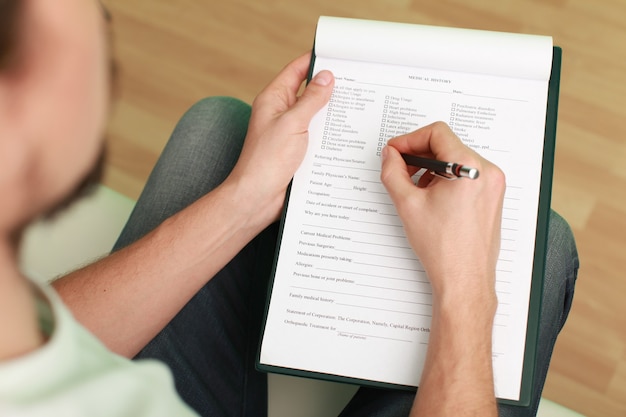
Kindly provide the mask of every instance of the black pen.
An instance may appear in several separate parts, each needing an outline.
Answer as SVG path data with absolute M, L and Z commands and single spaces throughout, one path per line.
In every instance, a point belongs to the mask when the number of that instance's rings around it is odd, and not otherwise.
M 434 174 L 449 179 L 465 178 L 474 179 L 478 178 L 479 172 L 477 169 L 464 166 L 460 164 L 424 158 L 406 154 L 401 154 L 405 162 L 409 165 L 426 169 L 432 172 Z

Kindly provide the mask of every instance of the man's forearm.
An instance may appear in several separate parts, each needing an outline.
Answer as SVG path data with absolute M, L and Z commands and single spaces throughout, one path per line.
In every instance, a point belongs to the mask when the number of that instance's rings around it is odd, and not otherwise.
M 493 319 L 497 303 L 494 297 L 487 297 L 483 303 L 477 303 L 472 307 L 458 305 L 442 306 L 434 305 L 433 318 L 426 363 L 411 416 L 479 416 L 483 417 L 498 416 L 494 392 L 492 361 L 492 333 Z
M 186 209 L 166 221 L 154 231 L 135 243 L 94 264 L 79 270 L 54 282 L 54 286 L 77 319 L 114 351 L 129 357 L 134 355 L 158 333 L 180 310 L 207 281 L 211 278 L 266 226 L 263 221 L 252 223 L 260 217 L 250 212 L 250 203 L 240 191 L 232 189 L 237 186 L 227 182 Z

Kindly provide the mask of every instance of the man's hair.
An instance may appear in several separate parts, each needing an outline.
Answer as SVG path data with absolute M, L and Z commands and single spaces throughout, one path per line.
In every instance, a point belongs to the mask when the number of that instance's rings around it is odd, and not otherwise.
M 20 7 L 23 1 L 17 0 L 0 0 L 0 70 L 5 69 L 10 63 L 14 56 L 17 40 L 17 34 L 19 27 Z

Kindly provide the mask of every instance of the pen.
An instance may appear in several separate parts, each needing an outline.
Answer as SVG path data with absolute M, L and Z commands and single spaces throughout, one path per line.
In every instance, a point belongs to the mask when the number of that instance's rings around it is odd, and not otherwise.
M 402 154 L 404 161 L 409 165 L 426 169 L 432 172 L 434 174 L 449 179 L 465 178 L 474 179 L 478 178 L 479 172 L 477 169 L 464 166 L 460 164 L 429 159 L 406 154 Z

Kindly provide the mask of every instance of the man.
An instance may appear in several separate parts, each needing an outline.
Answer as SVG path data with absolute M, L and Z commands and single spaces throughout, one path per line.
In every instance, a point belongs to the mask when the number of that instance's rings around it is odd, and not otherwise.
M 51 210 L 85 179 L 100 153 L 108 86 L 106 28 L 98 2 L 87 0 L 0 0 L 0 126 L 0 194 L 5 196 L 0 218 L 0 415 L 105 415 L 109 416 L 266 415 L 266 377 L 253 369 L 264 291 L 276 235 L 276 225 L 287 187 L 306 150 L 310 118 L 328 101 L 335 81 L 329 71 L 317 74 L 300 97 L 295 96 L 308 71 L 308 54 L 293 61 L 259 94 L 252 107 L 231 98 L 206 99 L 190 109 L 177 126 L 111 256 L 53 283 L 73 314 L 98 340 L 77 324 L 51 289 L 34 287 L 18 272 L 15 255 L 20 232 L 29 220 Z M 361 389 L 341 415 L 428 416 L 497 415 L 491 364 L 491 331 L 497 302 L 494 284 L 505 179 L 500 170 L 461 144 L 446 125 L 438 123 L 392 140 L 383 152 L 381 178 L 399 212 L 410 242 L 426 269 L 433 287 L 433 319 L 427 361 L 417 397 L 410 393 Z M 532 415 L 536 410 L 554 341 L 567 315 L 578 263 L 570 230 L 561 218 L 552 216 L 550 242 L 534 402 L 531 408 L 499 407 L 500 415 Z M 475 181 L 446 182 L 435 179 L 422 189 L 414 186 L 399 152 L 429 155 L 478 167 L 482 175 Z M 100 342 L 125 357 L 156 358 L 168 363 L 182 401 L 176 396 L 168 369 L 153 361 L 129 361 L 108 352 Z M 477 209 L 462 215 L 447 203 L 459 199 L 472 202 Z M 452 246 L 457 254 L 454 262 L 441 262 Z

